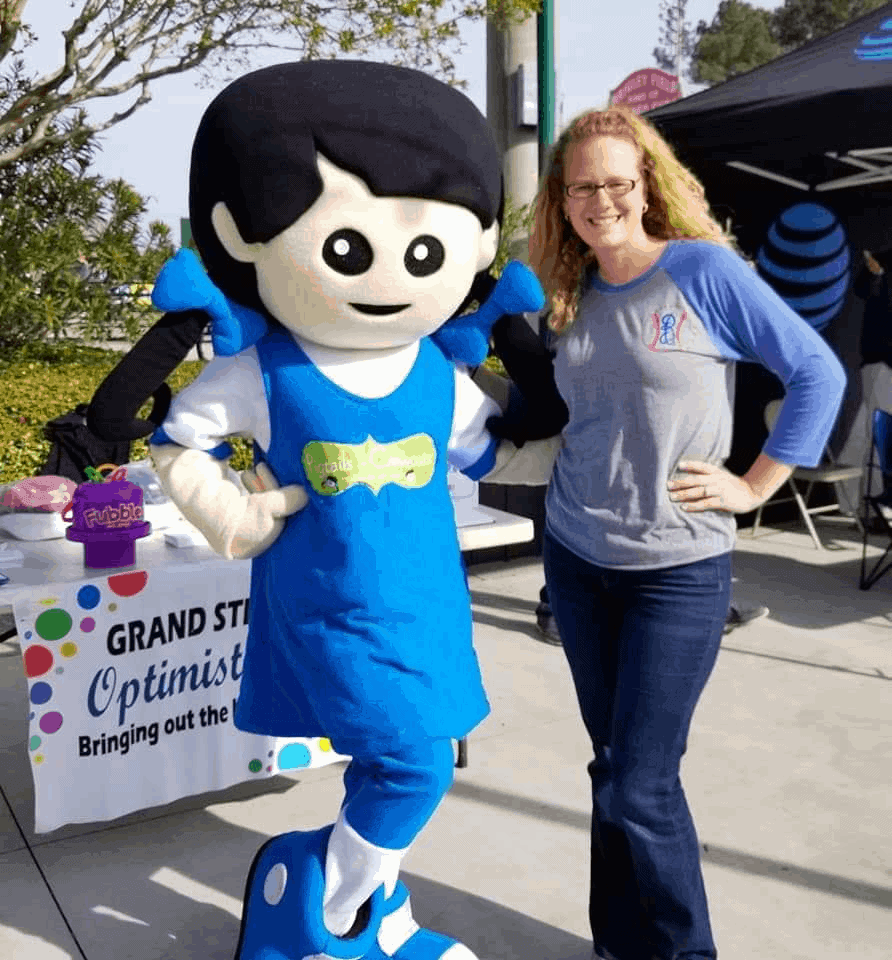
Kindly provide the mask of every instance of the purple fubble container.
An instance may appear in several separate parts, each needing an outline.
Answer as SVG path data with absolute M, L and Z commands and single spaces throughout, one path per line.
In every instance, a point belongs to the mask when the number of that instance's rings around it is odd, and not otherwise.
M 110 479 L 103 482 L 88 482 L 77 486 L 70 504 L 63 514 L 63 520 L 72 521 L 65 534 L 68 540 L 84 543 L 84 562 L 86 567 L 94 569 L 125 567 L 135 565 L 135 541 L 151 534 L 151 525 L 144 520 L 143 493 L 140 487 L 123 479 Z M 117 471 L 113 477 L 123 476 L 123 471 Z

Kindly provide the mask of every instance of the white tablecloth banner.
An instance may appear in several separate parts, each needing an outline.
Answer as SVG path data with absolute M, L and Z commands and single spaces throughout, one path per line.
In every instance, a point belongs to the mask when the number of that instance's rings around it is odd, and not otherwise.
M 28 750 L 35 784 L 35 830 L 46 833 L 65 824 L 103 821 L 188 796 L 305 767 L 318 767 L 341 759 L 327 740 L 285 739 L 242 733 L 232 724 L 247 635 L 250 563 L 217 563 L 125 572 L 33 588 L 15 603 L 15 614 L 29 688 L 30 717 Z

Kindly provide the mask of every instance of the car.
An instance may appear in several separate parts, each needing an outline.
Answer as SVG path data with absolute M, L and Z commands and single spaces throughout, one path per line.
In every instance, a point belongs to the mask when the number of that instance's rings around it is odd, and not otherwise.
M 146 283 L 131 282 L 115 286 L 110 292 L 112 302 L 116 304 L 134 303 L 140 306 L 151 306 L 151 295 L 154 284 Z

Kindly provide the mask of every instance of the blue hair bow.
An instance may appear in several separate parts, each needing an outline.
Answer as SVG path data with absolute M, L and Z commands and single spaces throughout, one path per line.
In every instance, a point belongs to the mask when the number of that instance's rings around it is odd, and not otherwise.
M 175 256 L 164 264 L 156 281 L 152 294 L 152 303 L 163 311 L 182 311 L 201 308 L 212 318 L 212 342 L 215 356 L 232 356 L 255 344 L 268 330 L 267 320 L 255 311 L 229 300 L 208 276 L 194 252 L 187 248 L 181 248 Z
M 481 364 L 487 357 L 489 349 L 489 340 L 493 325 L 502 315 L 539 311 L 545 306 L 545 295 L 535 274 L 521 262 L 513 260 L 507 264 L 490 296 L 478 310 L 451 320 L 430 336 L 450 360 L 474 366 Z

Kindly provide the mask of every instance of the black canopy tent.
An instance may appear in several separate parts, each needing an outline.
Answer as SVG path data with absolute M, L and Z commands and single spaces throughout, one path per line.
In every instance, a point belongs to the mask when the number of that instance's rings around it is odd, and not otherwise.
M 715 212 L 733 217 L 735 227 L 756 243 L 768 222 L 784 207 L 807 200 L 825 205 L 841 216 L 854 247 L 880 248 L 892 244 L 892 217 L 877 216 L 877 207 L 892 212 L 892 2 L 828 35 L 754 70 L 715 87 L 648 112 L 644 116 L 661 130 L 677 151 L 680 159 L 700 177 Z
M 817 203 L 835 213 L 846 230 L 855 277 L 863 262 L 861 251 L 892 248 L 892 6 L 891 2 L 839 30 L 745 74 L 710 89 L 647 112 L 643 116 L 655 125 L 702 183 L 714 214 L 724 223 L 729 219 L 742 250 L 754 257 L 779 213 L 798 203 Z M 761 419 L 766 402 L 784 395 L 778 378 L 753 364 L 738 365 L 734 442 L 728 468 L 743 473 L 750 465 L 768 436 Z M 842 446 L 861 399 L 857 373 L 863 305 L 850 291 L 838 316 L 821 331 L 845 364 L 850 381 L 845 404 L 831 443 L 836 450 Z

